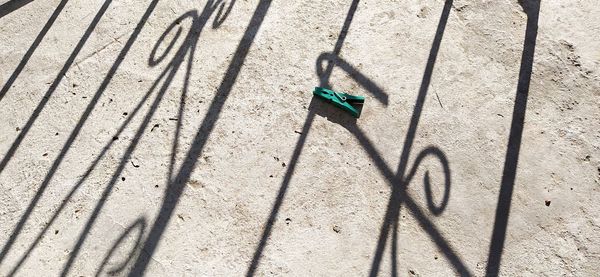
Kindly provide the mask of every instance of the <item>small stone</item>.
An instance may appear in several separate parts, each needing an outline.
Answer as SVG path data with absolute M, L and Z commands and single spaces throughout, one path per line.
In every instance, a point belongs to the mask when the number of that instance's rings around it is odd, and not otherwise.
M 48 156 L 48 153 L 45 153 L 41 156 L 45 157 Z
M 283 161 L 282 166 L 282 167 L 286 167 L 286 165 Z
M 124 181 L 127 179 L 125 177 L 121 177 L 121 180 Z
M 55 230 L 54 235 L 55 233 L 55 235 L 59 233 L 59 230 Z
M 341 228 L 339 226 L 335 225 L 334 225 L 332 229 L 333 229 L 334 232 L 339 233 L 341 232 Z
M 586 161 L 590 161 L 591 157 L 590 155 L 586 155 L 584 159 L 582 160 Z
M 111 139 L 113 139 L 113 141 L 115 141 L 119 139 L 117 136 L 115 136 Z
M 550 200 L 546 200 L 545 203 L 546 206 L 550 206 L 551 202 Z
M 286 218 L 285 221 L 286 225 L 289 225 L 291 223 L 291 219 L 290 218 Z

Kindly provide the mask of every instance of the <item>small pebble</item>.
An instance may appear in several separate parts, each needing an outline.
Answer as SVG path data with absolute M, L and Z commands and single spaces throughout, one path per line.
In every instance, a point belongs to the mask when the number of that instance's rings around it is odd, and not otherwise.
M 339 226 L 335 225 L 333 227 L 333 231 L 337 233 L 340 233 L 341 232 L 341 228 Z
M 550 206 L 551 202 L 550 200 L 546 200 L 545 203 L 546 206 Z

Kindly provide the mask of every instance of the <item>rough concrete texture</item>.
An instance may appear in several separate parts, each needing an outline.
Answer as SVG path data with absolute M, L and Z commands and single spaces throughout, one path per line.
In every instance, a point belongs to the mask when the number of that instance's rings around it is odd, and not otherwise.
M 0 0 L 0 276 L 42 276 L 144 275 L 153 276 L 362 276 L 366 275 L 435 276 L 597 276 L 600 262 L 600 225 L 598 195 L 600 184 L 600 7 L 596 0 L 564 1 L 507 0 L 311 1 L 231 0 L 227 1 L 95 0 Z M 314 86 L 326 86 L 368 98 L 358 121 L 311 95 Z

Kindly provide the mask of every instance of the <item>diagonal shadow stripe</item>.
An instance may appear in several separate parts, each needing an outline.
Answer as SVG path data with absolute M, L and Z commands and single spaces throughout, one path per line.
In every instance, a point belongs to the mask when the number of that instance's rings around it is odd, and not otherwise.
M 213 100 L 210 105 L 206 116 L 199 127 L 197 132 L 194 138 L 190 149 L 183 160 L 184 162 L 175 177 L 170 181 L 165 190 L 165 196 L 158 215 L 142 247 L 143 255 L 138 256 L 128 276 L 142 276 L 144 273 L 172 216 L 184 191 L 186 183 L 189 181 L 191 174 L 196 165 L 210 135 L 216 124 L 218 117 L 224 106 L 225 102 L 229 96 L 243 65 L 258 31 L 264 20 L 271 4 L 272 0 L 261 0 L 258 4 L 247 28 L 238 46 L 227 70 Z
M 0 254 L 0 264 L 12 246 L 23 228 L 25 223 L 28 219 L 47 188 L 57 170 L 67 154 L 78 135 L 106 89 L 140 33 L 147 20 L 157 5 L 158 0 L 153 0 L 148 7 L 146 11 L 139 21 L 130 37 L 125 44 L 105 78 L 98 89 L 75 127 L 68 138 L 44 179 L 36 194 L 21 217 L 3 248 Z M 91 173 L 95 166 L 104 156 L 104 155 L 112 145 L 112 140 L 101 152 L 86 172 L 72 189 L 43 229 L 17 263 L 12 271 L 15 272 L 27 258 L 31 252 L 37 245 L 55 220 L 65 207 L 69 200 L 83 183 Z M 148 93 L 125 121 L 117 133 L 117 137 L 121 133 L 138 112 L 149 95 Z
M 494 226 L 488 256 L 488 261 L 486 269 L 486 276 L 498 276 L 504 247 L 512 199 L 512 195 L 515 183 L 524 124 L 533 65 L 537 36 L 539 15 L 541 0 L 520 0 L 519 2 L 523 8 L 527 15 L 527 22 L 518 82 L 513 111 L 512 121 L 510 130 L 501 184 L 496 210 Z
M 20 133 L 0 162 L 0 173 L 2 172 L 12 157 L 35 122 L 53 94 L 74 61 L 94 30 L 112 2 L 114 0 L 106 0 L 97 13 L 81 38 L 78 42 L 71 54 L 43 97 L 22 129 Z
M 56 8 L 36 38 L 17 66 L 0 91 L 0 101 L 1 101 L 13 84 L 20 74 L 31 57 L 58 17 L 64 8 L 68 1 L 69 0 L 62 0 Z M 2 12 L 0 12 L 0 19 L 2 16 Z M 0 5 L 0 11 L 3 9 Z
M 34 0 L 9 0 L 9 1 L 1 5 L 0 6 L 0 18 L 1 18 L 17 10 L 33 1 Z

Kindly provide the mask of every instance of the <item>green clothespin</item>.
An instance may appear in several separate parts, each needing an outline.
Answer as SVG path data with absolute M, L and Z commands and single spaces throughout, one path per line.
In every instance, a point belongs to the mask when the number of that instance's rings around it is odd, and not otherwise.
M 315 87 L 313 94 L 324 99 L 334 105 L 351 114 L 353 117 L 358 118 L 360 115 L 361 109 L 357 109 L 356 105 L 363 105 L 365 98 L 361 96 L 355 96 L 344 93 L 340 93 L 327 89 L 319 87 Z

